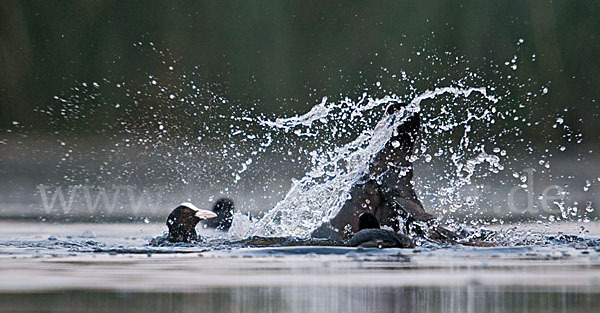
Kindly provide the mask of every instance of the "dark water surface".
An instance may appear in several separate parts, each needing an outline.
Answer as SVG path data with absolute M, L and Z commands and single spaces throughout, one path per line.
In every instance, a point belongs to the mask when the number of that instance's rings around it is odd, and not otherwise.
M 459 246 L 407 249 L 388 249 L 336 247 L 213 248 L 205 246 L 181 246 L 159 247 L 148 245 L 149 240 L 163 231 L 163 224 L 62 224 L 1 222 L 0 230 L 0 312 L 426 312 L 596 312 L 600 302 L 600 250 L 595 239 L 569 243 L 478 248 Z M 573 233 L 579 225 L 570 224 L 556 225 L 557 230 Z M 586 224 L 591 238 L 598 238 L 598 224 Z M 203 231 L 206 237 L 219 235 Z
M 93 290 L 73 290 L 18 294 L 0 294 L 0 312 L 190 312 L 596 312 L 600 301 L 597 288 L 536 288 L 492 287 L 473 284 L 468 286 L 446 287 L 323 287 L 302 286 L 292 287 L 241 287 L 200 289 L 187 292 L 140 292 Z

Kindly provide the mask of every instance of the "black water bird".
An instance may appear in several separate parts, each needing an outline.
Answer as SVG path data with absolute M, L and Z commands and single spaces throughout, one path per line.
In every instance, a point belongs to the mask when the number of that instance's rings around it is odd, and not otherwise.
M 310 235 L 314 238 L 323 238 L 335 240 L 347 240 L 353 237 L 361 228 L 359 224 L 359 217 L 368 212 L 376 219 L 378 223 L 395 231 L 422 237 L 439 242 L 456 242 L 461 237 L 446 228 L 437 225 L 437 221 L 434 216 L 426 212 L 414 189 L 413 182 L 413 169 L 412 158 L 414 147 L 420 128 L 421 119 L 419 113 L 408 109 L 408 105 L 398 102 L 392 102 L 387 106 L 384 117 L 375 128 L 375 131 L 387 125 L 398 125 L 384 147 L 371 158 L 367 171 L 359 181 L 352 186 L 349 192 L 350 196 L 336 215 L 330 220 L 324 223 Z
M 232 224 L 233 219 L 234 207 L 234 203 L 231 199 L 227 198 L 221 198 L 216 201 L 212 211 L 216 214 L 216 218 L 204 221 L 203 224 L 207 227 L 215 228 L 215 229 L 224 231 L 228 231 Z
M 167 240 L 171 242 L 188 242 L 197 241 L 199 238 L 195 229 L 196 225 L 202 220 L 214 218 L 218 216 L 214 212 L 197 208 L 196 206 L 190 203 L 183 203 L 173 210 L 168 217 L 166 224 L 169 230 Z
M 377 219 L 372 213 L 362 213 L 359 217 L 359 231 L 355 233 L 348 243 L 351 246 L 387 248 L 413 248 L 414 244 L 410 237 L 403 234 L 400 234 L 390 230 L 381 229 Z

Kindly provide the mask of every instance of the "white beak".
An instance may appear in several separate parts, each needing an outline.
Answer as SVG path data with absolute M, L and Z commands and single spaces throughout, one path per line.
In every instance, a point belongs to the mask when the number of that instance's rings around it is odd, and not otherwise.
M 208 219 L 218 217 L 216 216 L 218 215 L 211 211 L 202 209 L 198 209 L 196 213 L 195 212 L 195 216 L 200 218 L 201 219 Z
M 200 209 L 191 203 L 187 202 L 185 203 L 180 204 L 180 206 L 184 206 L 193 210 L 196 211 L 195 216 L 199 218 L 204 220 L 205 219 L 214 218 L 218 215 L 213 212 L 208 210 Z

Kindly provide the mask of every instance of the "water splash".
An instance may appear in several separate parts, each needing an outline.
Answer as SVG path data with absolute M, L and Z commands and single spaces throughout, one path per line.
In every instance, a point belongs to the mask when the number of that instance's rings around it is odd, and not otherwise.
M 244 211 L 266 211 L 262 219 L 242 222 L 233 235 L 239 237 L 250 235 L 306 237 L 313 229 L 336 214 L 348 197 L 348 190 L 363 176 L 371 157 L 382 149 L 396 127 L 411 113 L 418 112 L 422 115 L 422 131 L 413 156 L 416 189 L 427 210 L 450 224 L 478 226 L 503 220 L 497 216 L 517 217 L 488 210 L 502 201 L 491 200 L 496 191 L 485 189 L 487 183 L 497 181 L 503 185 L 527 186 L 519 174 L 513 178 L 512 173 L 522 171 L 523 154 L 532 154 L 532 144 L 523 132 L 540 130 L 540 120 L 528 113 L 535 98 L 549 93 L 550 82 L 546 82 L 534 91 L 533 83 L 518 83 L 516 70 L 502 73 L 498 66 L 491 66 L 495 78 L 485 79 L 469 68 L 437 78 L 419 72 L 413 77 L 404 72 L 396 75 L 384 70 L 391 84 L 377 82 L 373 90 L 365 88 L 361 96 L 335 99 L 331 96 L 323 97 L 305 114 L 284 118 L 261 113 L 260 100 L 251 100 L 247 103 L 229 99 L 220 83 L 206 83 L 196 69 L 185 73 L 172 58 L 160 61 L 166 72 L 161 75 L 144 73 L 141 81 L 104 79 L 75 85 L 70 96 L 57 96 L 57 105 L 39 111 L 52 116 L 50 124 L 71 123 L 88 123 L 97 114 L 114 114 L 113 124 L 98 125 L 98 134 L 110 139 L 106 146 L 94 147 L 94 151 L 83 149 L 61 137 L 59 142 L 64 154 L 60 166 L 71 171 L 64 180 L 76 183 L 95 178 L 104 185 L 130 183 L 166 184 L 158 196 L 172 196 L 175 203 L 189 200 L 208 207 L 219 195 L 232 196 Z M 567 142 L 581 143 L 581 135 L 574 134 L 562 114 L 546 115 L 552 121 L 545 134 L 549 138 L 564 138 L 566 142 L 553 141 L 556 152 L 566 150 Z M 593 206 L 583 210 L 557 200 L 557 212 L 536 218 L 573 219 L 594 211 Z M 383 117 L 383 107 L 390 102 L 410 103 L 406 109 L 393 117 Z M 542 171 L 549 171 L 554 151 L 547 149 L 534 165 Z M 89 167 L 72 165 L 86 158 L 101 160 L 97 176 Z M 115 103 L 111 98 L 116 93 L 124 94 L 128 101 Z M 283 182 L 290 176 L 296 177 L 288 190 Z M 442 61 L 433 54 L 429 59 L 434 67 Z M 587 182 L 582 188 L 585 192 L 594 186 Z M 394 92 L 384 90 L 390 84 Z M 139 156 L 134 161 L 128 155 Z M 145 46 L 157 51 L 152 44 Z
M 467 98 L 474 92 L 481 94 L 490 104 L 498 103 L 498 98 L 488 94 L 484 87 L 473 88 L 445 87 L 426 91 L 412 99 L 408 105 L 397 113 L 383 118 L 372 130 L 363 131 L 356 139 L 349 143 L 335 148 L 327 153 L 316 151 L 311 152 L 313 168 L 300 180 L 295 180 L 285 198 L 249 229 L 249 234 L 263 236 L 293 236 L 303 238 L 309 237 L 311 231 L 337 214 L 346 200 L 350 198 L 349 189 L 366 174 L 371 158 L 379 152 L 391 138 L 394 131 L 412 115 L 421 111 L 420 105 L 422 101 L 446 94 Z M 319 120 L 323 122 L 330 118 L 329 113 L 335 108 L 341 108 L 349 103 L 327 104 L 325 99 L 302 116 L 285 119 L 279 119 L 274 122 L 260 120 L 261 124 L 282 129 L 286 132 L 297 127 L 310 128 L 315 121 Z M 486 154 L 482 147 L 478 157 L 469 160 L 463 165 L 458 157 L 453 159 L 458 169 L 459 177 L 452 182 L 455 187 L 468 184 L 471 176 L 479 164 L 487 162 L 496 167 L 500 167 L 498 157 Z M 385 97 L 381 99 L 369 99 L 364 106 L 364 98 L 349 108 L 358 116 L 360 112 L 376 109 L 393 102 L 401 102 L 399 98 Z M 468 123 L 472 119 L 484 119 L 493 110 L 486 110 L 482 116 L 470 115 L 464 123 Z M 447 189 L 445 193 L 450 194 L 453 190 Z M 451 130 L 455 127 L 447 127 L 446 132 Z

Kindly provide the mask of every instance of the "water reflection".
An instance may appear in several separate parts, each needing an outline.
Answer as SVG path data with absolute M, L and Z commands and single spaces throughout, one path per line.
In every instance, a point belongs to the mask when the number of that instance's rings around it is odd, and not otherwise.
M 306 286 L 288 287 L 243 287 L 190 290 L 183 292 L 139 293 L 107 291 L 63 291 L 0 295 L 0 312 L 6 312 L 192 312 L 518 312 L 594 312 L 600 302 L 598 291 L 591 288 L 568 289 L 564 288 L 483 287 L 477 284 L 459 287 L 321 287 Z

